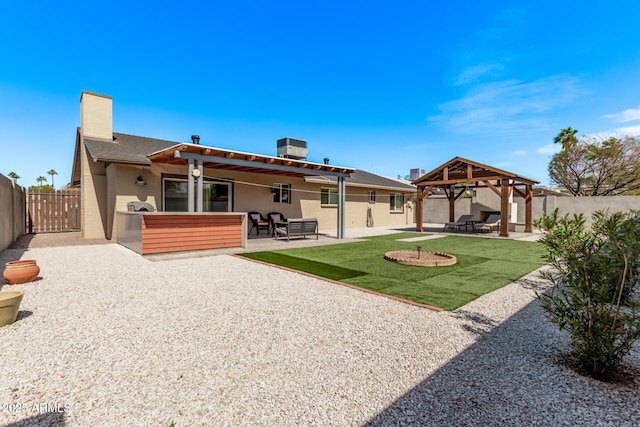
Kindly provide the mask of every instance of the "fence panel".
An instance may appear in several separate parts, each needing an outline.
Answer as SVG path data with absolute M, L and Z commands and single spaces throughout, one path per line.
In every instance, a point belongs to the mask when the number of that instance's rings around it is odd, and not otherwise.
M 29 191 L 27 195 L 27 232 L 32 233 L 39 233 L 80 231 L 80 189 L 65 189 L 61 190 Z

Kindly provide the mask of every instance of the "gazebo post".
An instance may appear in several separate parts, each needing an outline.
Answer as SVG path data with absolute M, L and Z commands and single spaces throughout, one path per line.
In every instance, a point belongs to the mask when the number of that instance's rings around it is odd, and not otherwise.
M 499 237 L 509 237 L 509 198 L 510 193 L 509 188 L 509 179 L 503 178 L 501 181 L 501 215 L 500 230 Z
M 533 198 L 532 185 L 527 183 L 526 187 L 525 208 L 525 233 L 532 233 L 532 202 Z
M 455 220 L 455 187 L 451 186 L 449 192 L 448 196 L 449 202 L 449 222 L 454 222 Z
M 424 206 L 423 198 L 423 194 L 424 186 L 417 186 L 417 194 L 416 217 L 416 232 L 423 232 L 423 204 Z

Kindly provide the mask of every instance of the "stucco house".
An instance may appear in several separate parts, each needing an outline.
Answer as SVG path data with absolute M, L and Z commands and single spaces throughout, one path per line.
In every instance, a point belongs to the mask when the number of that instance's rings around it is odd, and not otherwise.
M 81 188 L 82 232 L 84 237 L 115 239 L 118 228 L 119 213 L 128 211 L 130 202 L 146 202 L 157 212 L 260 212 L 264 214 L 277 210 L 290 218 L 317 218 L 320 231 L 329 232 L 346 228 L 414 224 L 414 201 L 416 191 L 414 186 L 353 168 L 310 162 L 303 158 L 272 156 L 222 149 L 200 143 L 199 137 L 193 136 L 191 142 L 178 142 L 114 132 L 112 128 L 112 97 L 83 90 L 80 100 L 80 126 L 77 130 L 71 185 Z

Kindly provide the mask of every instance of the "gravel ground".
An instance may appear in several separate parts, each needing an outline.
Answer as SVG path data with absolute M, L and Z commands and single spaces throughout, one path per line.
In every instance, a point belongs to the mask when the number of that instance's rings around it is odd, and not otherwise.
M 0 265 L 18 257 L 38 260 L 42 278 L 30 284 L 2 287 L 26 291 L 17 323 L 0 329 L 0 349 L 2 368 L 0 425 L 84 426 L 313 425 L 593 425 L 640 425 L 640 350 L 637 345 L 627 359 L 618 382 L 603 383 L 579 375 L 567 366 L 568 339 L 545 320 L 533 292 L 546 286 L 536 273 L 480 298 L 453 312 L 435 312 L 228 255 L 157 261 L 150 261 L 114 243 L 90 246 L 15 248 L 0 253 Z

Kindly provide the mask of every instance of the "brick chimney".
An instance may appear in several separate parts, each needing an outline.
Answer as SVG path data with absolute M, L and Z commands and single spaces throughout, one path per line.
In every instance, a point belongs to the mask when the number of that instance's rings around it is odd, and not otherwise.
M 112 97 L 107 95 L 100 94 L 83 90 L 80 99 L 80 124 L 82 137 L 84 138 L 113 141 L 112 118 Z

